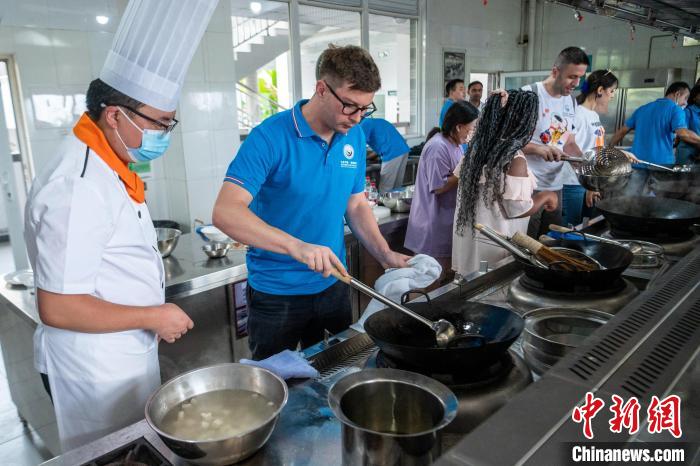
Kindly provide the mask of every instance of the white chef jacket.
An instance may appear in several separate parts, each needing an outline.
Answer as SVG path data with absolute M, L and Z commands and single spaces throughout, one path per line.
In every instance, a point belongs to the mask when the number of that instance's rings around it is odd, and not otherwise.
M 115 304 L 143 306 L 164 304 L 164 270 L 157 246 L 156 235 L 147 206 L 131 199 L 116 172 L 83 142 L 71 133 L 33 183 L 25 211 L 25 238 L 37 288 L 58 294 L 87 294 Z M 146 330 L 91 334 L 59 329 L 39 324 L 34 338 L 35 368 L 49 376 L 63 450 L 74 448 L 141 419 L 147 397 L 160 384 L 156 335 Z

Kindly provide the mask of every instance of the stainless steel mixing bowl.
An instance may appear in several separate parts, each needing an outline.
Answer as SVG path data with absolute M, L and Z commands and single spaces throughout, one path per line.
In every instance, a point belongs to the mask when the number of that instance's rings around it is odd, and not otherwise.
M 155 228 L 157 236 L 157 245 L 162 258 L 168 257 L 174 250 L 182 233 L 180 230 L 172 228 Z
M 236 363 L 226 363 L 201 368 L 181 374 L 162 385 L 148 400 L 145 409 L 145 417 L 150 426 L 174 453 L 192 463 L 200 465 L 226 465 L 240 461 L 252 455 L 264 445 L 272 433 L 280 413 L 287 402 L 288 392 L 286 382 L 268 370 L 253 366 Z M 180 403 L 197 395 L 225 389 L 241 389 L 259 393 L 275 404 L 277 410 L 261 425 L 250 426 L 249 430 L 238 436 L 205 441 L 197 441 L 174 437 L 162 431 L 159 426 L 168 412 Z
M 410 211 L 411 204 L 414 190 L 405 188 L 404 189 L 388 191 L 380 196 L 381 203 L 395 212 L 406 212 Z
M 225 242 L 211 242 L 203 245 L 202 249 L 209 258 L 221 258 L 226 256 L 231 247 L 231 243 Z

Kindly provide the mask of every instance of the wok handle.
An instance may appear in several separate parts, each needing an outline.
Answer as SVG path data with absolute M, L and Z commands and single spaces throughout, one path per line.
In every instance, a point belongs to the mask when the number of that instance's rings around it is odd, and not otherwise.
M 674 173 L 675 173 L 673 169 L 664 166 L 649 162 L 641 160 L 639 160 L 639 163 L 648 166 L 667 171 Z
M 379 301 L 387 306 L 396 310 L 402 312 L 419 321 L 430 328 L 431 330 L 435 331 L 436 327 L 436 323 L 393 301 L 362 282 L 349 275 L 342 275 L 341 272 L 334 268 L 331 272 L 331 275 L 363 293 Z
M 507 250 L 513 254 L 525 260 L 530 261 L 530 257 L 516 246 L 509 241 L 500 233 L 496 231 L 485 225 L 484 225 L 478 223 L 474 225 L 475 229 L 479 231 L 487 237 L 503 248 Z
M 593 235 L 569 228 L 554 224 L 550 224 L 549 227 L 550 230 L 561 233 L 574 233 L 579 234 L 585 239 L 589 238 L 601 242 L 611 244 L 624 247 L 624 245 L 617 241 L 599 236 Z

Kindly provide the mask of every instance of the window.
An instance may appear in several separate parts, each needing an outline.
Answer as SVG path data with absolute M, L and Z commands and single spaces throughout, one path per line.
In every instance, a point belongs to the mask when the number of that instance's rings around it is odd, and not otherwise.
M 382 87 L 377 93 L 375 100 L 378 110 L 374 117 L 381 117 L 393 123 L 402 134 L 417 134 L 417 59 L 417 20 L 411 19 L 369 14 L 369 49 L 380 71 L 382 82 Z
M 231 5 L 234 54 L 236 62 L 239 131 L 244 134 L 268 117 L 291 106 L 292 102 L 290 86 L 289 47 L 289 15 L 287 3 L 271 1 L 250 2 L 239 0 L 233 0 Z
M 316 62 L 319 56 L 331 43 L 335 45 L 360 45 L 361 41 L 360 32 L 360 12 L 331 9 L 305 5 L 299 5 L 300 36 L 301 72 L 302 98 L 309 98 L 314 94 L 316 81 L 315 72 Z

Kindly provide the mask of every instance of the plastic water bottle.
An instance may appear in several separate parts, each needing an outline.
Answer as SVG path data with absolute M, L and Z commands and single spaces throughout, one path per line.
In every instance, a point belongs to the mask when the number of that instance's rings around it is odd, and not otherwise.
M 371 182 L 368 194 L 368 201 L 369 201 L 371 205 L 376 205 L 378 200 L 379 195 L 378 190 L 374 182 Z
M 371 186 L 370 176 L 366 176 L 365 184 L 364 189 L 364 193 L 367 200 L 369 200 L 369 194 Z

